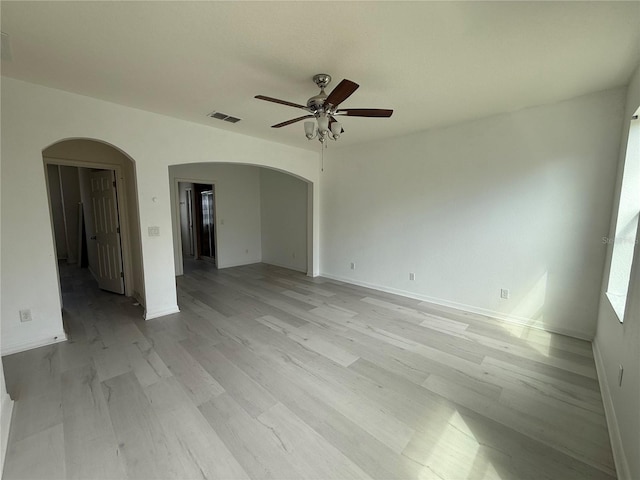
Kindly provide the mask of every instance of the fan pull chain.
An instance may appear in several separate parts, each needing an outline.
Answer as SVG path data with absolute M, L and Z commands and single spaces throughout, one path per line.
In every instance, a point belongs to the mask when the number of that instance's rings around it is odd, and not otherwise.
M 326 146 L 323 141 L 322 143 L 321 141 L 321 170 L 323 173 L 324 169 L 324 151 Z

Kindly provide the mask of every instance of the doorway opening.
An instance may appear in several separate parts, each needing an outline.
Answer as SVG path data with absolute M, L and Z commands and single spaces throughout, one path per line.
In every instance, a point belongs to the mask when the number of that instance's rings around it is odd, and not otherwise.
M 214 185 L 194 182 L 178 181 L 178 197 L 180 217 L 180 227 L 183 259 L 203 260 L 211 263 L 217 267 L 216 197 Z
M 143 306 L 144 290 L 135 173 L 133 161 L 114 147 L 95 140 L 76 139 L 61 141 L 43 150 L 43 156 L 54 247 L 57 259 L 60 300 L 64 311 L 65 293 L 61 285 L 73 285 L 68 277 L 75 277 L 86 286 L 87 282 L 102 290 L 134 298 Z M 65 282 L 60 281 L 61 276 L 65 278 Z
M 212 254 L 217 269 L 260 263 L 264 263 L 305 273 L 312 274 L 316 260 L 314 250 L 316 235 L 315 195 L 312 183 L 283 171 L 266 168 L 257 165 L 216 162 L 172 165 L 169 170 L 175 273 L 177 277 L 183 275 L 188 260 L 201 259 L 189 263 L 192 268 Z M 208 199 L 210 189 L 212 198 L 212 209 L 205 202 L 204 212 L 209 211 L 212 216 L 201 224 L 208 223 L 212 227 L 209 231 L 205 228 L 196 232 L 197 206 Z M 210 237 L 213 253 L 207 254 L 206 248 Z M 198 253 L 198 240 L 201 249 Z
M 47 163 L 47 177 L 56 253 L 59 264 L 87 268 L 96 281 L 99 288 L 117 294 L 125 294 L 125 286 L 119 209 L 117 199 L 118 195 L 114 170 L 89 168 Z M 67 273 L 73 271 L 66 268 Z

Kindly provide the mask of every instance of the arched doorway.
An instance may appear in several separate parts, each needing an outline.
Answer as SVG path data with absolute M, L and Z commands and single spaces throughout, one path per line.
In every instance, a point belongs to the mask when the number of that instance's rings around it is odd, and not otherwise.
M 313 184 L 307 180 L 287 172 L 254 164 L 217 162 L 173 165 L 169 167 L 170 193 L 171 198 L 175 267 L 176 276 L 183 275 L 185 258 L 208 260 L 197 243 L 204 229 L 198 229 L 198 213 L 205 210 L 197 207 L 203 193 L 215 192 L 214 211 L 211 216 L 214 220 L 212 242 L 215 246 L 215 266 L 222 268 L 257 263 L 266 263 L 313 275 L 313 234 L 314 222 L 313 201 Z M 189 205 L 193 207 L 190 214 Z
M 101 141 L 92 139 L 64 139 L 42 150 L 45 169 L 55 251 L 59 261 L 87 268 L 98 282 L 100 288 L 133 297 L 144 305 L 144 284 L 135 163 L 130 157 L 116 147 Z

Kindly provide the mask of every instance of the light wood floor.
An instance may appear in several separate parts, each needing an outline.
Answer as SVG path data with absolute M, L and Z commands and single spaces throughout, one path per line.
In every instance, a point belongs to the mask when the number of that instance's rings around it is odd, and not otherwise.
M 181 313 L 147 322 L 141 320 L 142 309 L 130 299 L 97 290 L 87 273 L 73 268 L 62 268 L 66 321 L 70 329 L 70 341 L 3 358 L 8 387 L 16 402 L 3 479 L 105 478 L 242 479 L 584 479 L 616 477 L 590 343 L 518 327 L 413 300 L 260 264 L 218 271 L 203 262 L 191 262 L 178 282 Z

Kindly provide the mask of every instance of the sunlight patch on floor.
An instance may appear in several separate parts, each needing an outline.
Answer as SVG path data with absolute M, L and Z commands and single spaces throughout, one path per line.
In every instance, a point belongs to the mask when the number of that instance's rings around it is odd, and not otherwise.
M 548 273 L 546 271 L 536 282 L 526 296 L 522 299 L 511 313 L 516 318 L 526 318 L 531 320 L 527 325 L 523 325 L 504 323 L 503 328 L 508 331 L 514 336 L 523 340 L 531 347 L 546 357 L 549 357 L 549 350 L 551 342 L 551 334 L 538 330 L 544 328 L 543 317 L 543 308 L 545 303 L 548 277 Z M 532 329 L 531 327 L 538 327 L 538 329 Z
M 481 446 L 459 413 L 455 410 L 435 444 L 429 451 L 427 458 L 421 462 L 424 466 L 419 476 L 420 480 L 442 479 L 446 478 L 484 480 L 503 480 L 491 464 L 490 459 L 486 458 Z

